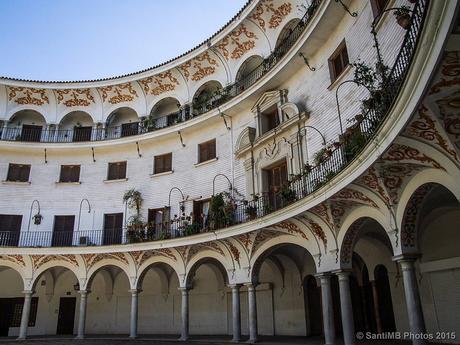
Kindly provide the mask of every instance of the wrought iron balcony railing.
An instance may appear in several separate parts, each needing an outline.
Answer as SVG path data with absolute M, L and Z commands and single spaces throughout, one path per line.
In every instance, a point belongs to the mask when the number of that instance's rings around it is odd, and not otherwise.
M 216 212 L 210 207 L 208 214 L 188 217 L 184 215 L 159 224 L 153 224 L 139 228 L 58 232 L 48 231 L 15 232 L 7 231 L 0 231 L 0 246 L 11 246 L 15 247 L 99 245 L 108 245 L 159 240 L 191 235 L 203 232 L 213 231 L 258 219 L 298 201 L 322 187 L 354 160 L 364 148 L 372 139 L 388 115 L 400 91 L 414 54 L 426 14 L 428 6 L 428 0 L 418 0 L 415 5 L 412 12 L 411 21 L 394 64 L 386 77 L 385 87 L 381 91 L 381 97 L 370 109 L 351 126 L 349 135 L 343 136 L 336 147 L 325 151 L 324 159 L 315 166 L 306 168 L 301 174 L 295 176 L 285 185 L 275 192 L 263 194 L 254 200 L 250 201 L 240 200 L 229 200 L 223 208 Z M 349 139 L 357 134 L 361 139 L 357 141 Z
M 6 127 L 0 128 L 0 139 L 8 141 L 38 142 L 53 143 L 80 142 L 111 140 L 133 135 L 139 135 L 177 124 L 191 119 L 218 107 L 240 94 L 253 85 L 273 68 L 286 54 L 296 42 L 314 15 L 321 1 L 322 0 L 312 0 L 312 1 L 305 14 L 296 26 L 291 30 L 287 36 L 274 50 L 266 59 L 241 79 L 226 87 L 218 90 L 204 100 L 197 101 L 193 101 L 190 110 L 190 106 L 186 106 L 184 110 L 149 120 L 149 124 L 144 126 L 142 122 L 127 133 L 123 126 L 119 126 L 102 128 L 101 126 L 94 128 L 90 127 L 67 129 L 52 129 L 33 126 L 37 128 Z

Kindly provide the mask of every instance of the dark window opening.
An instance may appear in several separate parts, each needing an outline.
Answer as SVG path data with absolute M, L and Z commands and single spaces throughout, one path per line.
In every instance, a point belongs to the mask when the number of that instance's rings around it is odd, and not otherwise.
M 204 199 L 202 200 L 197 200 L 193 202 L 193 222 L 199 226 L 201 228 L 206 228 L 208 224 L 208 219 L 210 203 L 210 199 Z
M 104 214 L 104 224 L 103 245 L 121 244 L 122 240 L 123 224 L 123 213 L 114 213 L 110 214 Z
M 0 246 L 18 246 L 20 237 L 21 226 L 22 222 L 22 215 L 0 215 Z
M 90 141 L 91 140 L 92 128 L 91 126 L 83 126 L 81 127 L 74 127 L 73 136 L 73 141 L 76 142 Z
M 61 165 L 60 177 L 59 182 L 79 182 L 80 176 L 80 166 L 78 165 Z
M 17 297 L 15 298 L 0 298 L 0 329 L 12 327 L 20 327 L 24 302 L 24 297 Z M 36 322 L 36 318 L 38 307 L 38 297 L 32 297 L 29 318 L 28 327 L 34 327 Z
M 168 154 L 159 155 L 154 157 L 154 174 L 158 174 L 160 173 L 172 171 L 172 153 L 168 153 Z
M 32 142 L 40 142 L 42 130 L 42 126 L 30 125 L 24 125 L 22 126 L 21 135 L 21 141 Z
M 128 162 L 124 161 L 123 162 L 119 162 L 109 163 L 108 166 L 108 175 L 107 179 L 110 180 L 125 179 L 126 177 L 126 171 L 127 163 Z
M 72 246 L 74 231 L 75 215 L 61 215 L 59 216 L 55 216 L 54 221 L 53 233 L 52 238 L 52 246 L 54 247 L 56 246 L 61 247 L 68 246 Z
M 280 193 L 282 187 L 288 183 L 288 177 L 287 164 L 285 160 L 276 163 L 270 167 L 263 170 L 265 190 L 268 194 L 268 198 L 270 205 L 271 209 L 278 209 L 282 204 L 282 199 Z
M 121 131 L 121 137 L 136 135 L 139 133 L 139 122 L 135 122 L 131 123 L 128 123 L 122 124 Z
M 199 151 L 199 157 L 198 161 L 199 163 L 207 161 L 216 158 L 216 140 L 214 139 L 198 145 Z
M 278 113 L 278 109 L 276 105 L 273 105 L 273 106 L 266 110 L 260 113 L 261 121 L 260 120 L 261 126 L 261 134 L 263 134 L 275 128 L 280 124 L 279 119 Z
M 18 182 L 27 182 L 29 181 L 30 171 L 31 166 L 30 165 L 22 164 L 16 164 L 10 163 L 9 166 L 7 177 L 7 181 Z
M 329 66 L 330 72 L 331 82 L 334 82 L 343 72 L 348 65 L 349 61 L 347 50 L 345 42 L 342 42 L 336 50 L 329 59 Z

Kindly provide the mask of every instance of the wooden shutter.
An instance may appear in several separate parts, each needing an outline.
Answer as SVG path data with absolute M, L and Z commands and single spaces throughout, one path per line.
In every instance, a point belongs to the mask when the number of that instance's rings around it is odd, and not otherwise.
M 165 172 L 170 171 L 172 171 L 172 153 L 170 153 L 165 155 L 164 156 L 164 170 Z
M 10 162 L 7 176 L 7 180 L 10 181 L 27 182 L 29 181 L 30 169 L 30 165 L 12 164 Z
M 110 180 L 121 179 L 126 178 L 126 161 L 122 162 L 109 163 L 108 180 Z
M 157 156 L 155 157 L 154 168 L 155 168 L 154 173 L 157 174 L 163 172 L 164 170 L 163 160 L 163 156 Z

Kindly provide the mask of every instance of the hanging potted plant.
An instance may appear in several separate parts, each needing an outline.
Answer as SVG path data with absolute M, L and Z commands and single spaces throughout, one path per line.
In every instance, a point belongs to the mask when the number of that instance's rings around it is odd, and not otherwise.
M 254 205 L 247 205 L 245 209 L 245 212 L 248 217 L 250 220 L 254 220 L 257 216 L 257 207 Z
M 43 216 L 39 213 L 38 213 L 33 216 L 34 224 L 35 225 L 40 225 L 43 218 Z
M 123 196 L 123 202 L 126 202 L 129 209 L 135 209 L 135 215 L 131 216 L 128 220 L 126 233 L 127 237 L 130 242 L 138 242 L 144 240 L 144 231 L 146 226 L 142 219 L 140 212 L 141 207 L 143 199 L 141 193 L 133 188 L 125 192 Z
M 394 12 L 397 22 L 402 28 L 406 30 L 409 28 L 411 19 L 410 12 L 409 8 L 406 6 L 401 6 L 401 7 L 395 10 Z

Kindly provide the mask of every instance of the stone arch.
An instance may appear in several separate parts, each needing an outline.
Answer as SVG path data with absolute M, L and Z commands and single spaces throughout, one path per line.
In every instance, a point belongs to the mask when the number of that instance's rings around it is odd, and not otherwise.
M 219 279 L 219 274 L 222 279 L 223 286 L 231 280 L 229 276 L 227 268 L 224 262 L 220 256 L 208 253 L 207 255 L 199 258 L 195 258 L 189 263 L 189 267 L 186 274 L 184 282 L 184 286 L 192 286 L 192 281 L 195 275 L 197 270 L 203 265 L 209 265 L 212 270 L 216 276 L 216 279 Z
M 22 268 L 14 263 L 7 261 L 0 261 L 0 272 L 2 271 L 2 267 L 8 269 L 10 269 L 18 274 L 20 279 L 23 284 L 23 289 L 26 290 L 30 290 L 31 283 L 30 285 L 31 278 L 26 277 L 25 273 Z
M 223 88 L 222 84 L 219 81 L 215 80 L 209 80 L 204 83 L 199 85 L 191 94 L 193 94 L 192 100 L 193 104 L 194 107 L 201 104 L 205 103 L 210 99 L 212 98 L 214 94 Z
M 115 267 L 119 269 L 126 274 L 129 283 L 132 288 L 135 288 L 135 274 L 132 273 L 127 265 L 120 265 L 120 262 L 116 260 L 110 259 L 111 260 L 102 261 L 97 263 L 88 270 L 85 285 L 80 287 L 82 290 L 91 288 L 91 283 L 93 282 L 94 278 L 100 270 L 111 266 Z
M 396 222 L 399 229 L 402 229 L 403 219 L 409 200 L 417 189 L 425 184 L 431 183 L 435 183 L 443 186 L 453 194 L 457 200 L 460 200 L 460 184 L 450 175 L 445 172 L 438 169 L 426 169 L 416 174 L 409 180 L 401 194 L 396 210 Z
M 9 116 L 9 121 L 12 122 L 18 122 L 16 127 L 18 127 L 24 124 L 37 124 L 46 125 L 47 122 L 45 116 L 37 110 L 33 109 L 26 108 L 24 109 L 18 110 L 13 113 Z M 24 121 L 26 122 L 28 123 L 24 123 Z
M 276 41 L 275 48 L 276 49 L 280 46 L 283 41 L 288 37 L 300 21 L 300 19 L 298 18 L 294 18 L 292 19 L 286 23 L 280 31 Z
M 429 212 L 426 211 L 432 211 L 441 206 L 437 202 L 436 205 L 427 205 L 427 200 L 433 193 L 437 189 L 441 189 L 446 194 L 450 194 L 451 203 L 458 207 L 459 205 L 459 201 L 454 193 L 442 183 L 434 182 L 428 182 L 418 186 L 412 193 L 406 204 L 402 218 L 400 231 L 401 249 L 403 253 L 412 252 L 418 253 L 420 250 L 419 246 L 420 228 L 423 216 L 427 216 Z M 444 197 L 444 201 L 449 202 L 449 197 Z
M 244 80 L 247 75 L 248 75 L 259 66 L 263 63 L 263 57 L 259 55 L 252 55 L 239 63 L 239 65 L 235 66 L 235 70 L 237 71 L 235 77 L 235 82 L 243 81 L 241 87 L 244 87 L 240 91 L 244 90 L 245 85 Z
M 340 250 L 339 254 L 340 260 L 339 264 L 341 268 L 351 268 L 352 262 L 352 256 L 354 248 L 358 240 L 364 236 L 371 233 L 383 243 L 387 242 L 392 255 L 394 254 L 394 249 L 392 242 L 388 233 L 389 229 L 384 222 L 380 219 L 364 212 L 360 214 L 356 214 L 349 218 L 341 231 L 342 235 L 339 242 L 340 246 Z
M 76 110 L 66 113 L 58 120 L 60 128 L 65 129 L 69 129 L 79 125 L 84 126 L 93 126 L 95 122 L 93 116 L 89 113 L 85 111 L 81 110 Z
M 141 268 L 139 268 L 135 285 L 137 289 L 142 289 L 142 285 L 145 277 L 150 269 L 155 269 L 160 276 L 161 291 L 166 294 L 169 292 L 169 288 L 170 282 L 171 277 L 167 275 L 165 268 L 169 267 L 175 275 L 178 280 L 180 285 L 180 275 L 177 270 L 174 264 L 165 258 L 160 258 L 156 257 L 155 260 L 150 260 L 142 265 Z
M 123 123 L 130 122 L 135 122 L 139 121 L 139 117 L 137 112 L 134 108 L 126 106 L 122 106 L 115 109 L 111 111 L 108 115 L 105 120 L 107 124 L 108 127 L 112 127 L 120 125 Z
M 31 286 L 31 290 L 35 290 L 38 282 L 43 276 L 47 272 L 56 268 L 62 268 L 72 273 L 79 285 L 81 287 L 85 280 L 79 273 L 76 267 L 64 261 L 54 262 L 50 262 L 43 265 L 38 268 L 34 273 L 34 275 L 30 285 Z M 53 283 L 55 286 L 56 280 L 57 282 L 57 277 L 53 276 Z
M 172 96 L 165 97 L 161 99 L 156 101 L 151 108 L 150 112 L 149 113 L 150 115 L 156 118 L 165 116 L 180 111 L 183 102 L 181 102 L 178 98 L 171 95 Z
M 253 255 L 252 255 L 250 263 L 249 276 L 252 282 L 258 282 L 258 275 L 262 264 L 265 259 L 276 250 L 282 247 L 290 245 L 294 245 L 304 249 L 311 257 L 313 261 L 315 266 L 315 270 L 318 271 L 320 263 L 320 254 L 317 249 L 315 245 L 311 244 L 307 241 L 301 239 L 290 235 L 285 235 L 267 241 L 259 247 Z

